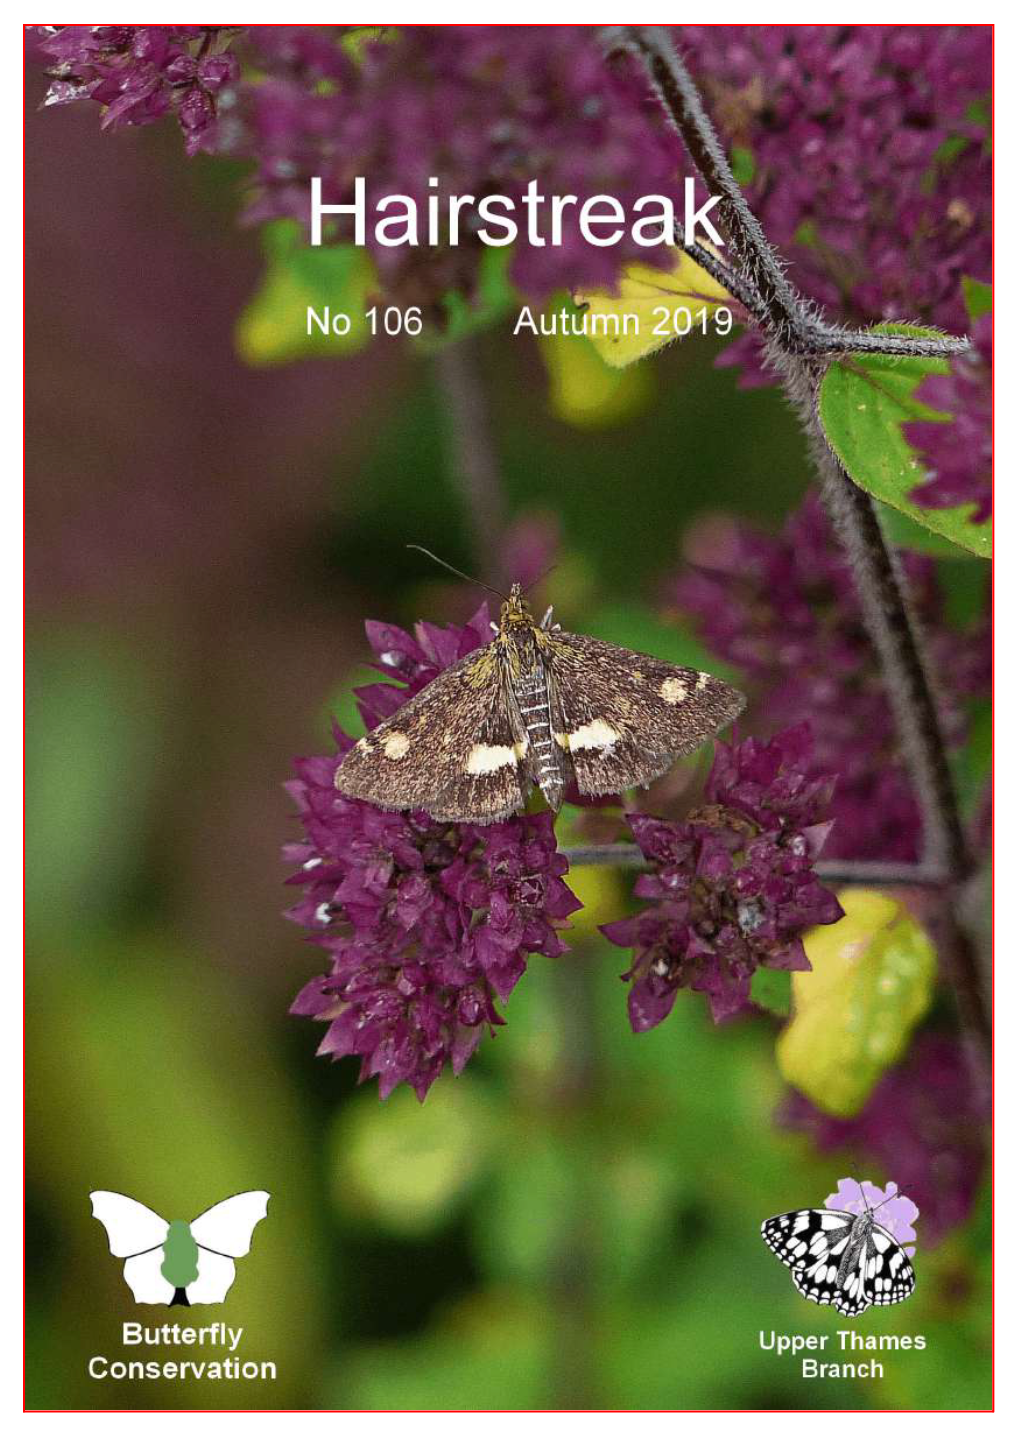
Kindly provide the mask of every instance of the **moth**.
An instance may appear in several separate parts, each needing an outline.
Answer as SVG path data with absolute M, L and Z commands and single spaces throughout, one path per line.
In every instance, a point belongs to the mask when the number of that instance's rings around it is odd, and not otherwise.
M 583 635 L 563 632 L 552 620 L 551 607 L 537 624 L 517 582 L 504 600 L 492 642 L 460 659 L 348 751 L 336 771 L 335 784 L 340 793 L 394 810 L 423 809 L 436 820 L 488 824 L 522 811 L 534 784 L 555 813 L 572 779 L 582 795 L 606 795 L 648 784 L 739 716 L 747 701 L 738 691 L 708 673 L 682 667 Z
M 916 1288 L 916 1276 L 906 1252 L 890 1231 L 874 1218 L 883 1201 L 869 1207 L 862 1194 L 863 1210 L 859 1213 L 827 1208 L 805 1208 L 767 1219 L 760 1228 L 767 1246 L 790 1269 L 794 1285 L 801 1295 L 817 1304 L 833 1306 L 842 1316 L 856 1317 L 872 1306 L 892 1305 L 906 1299 Z
M 167 1221 L 137 1200 L 119 1193 L 99 1190 L 90 1194 L 94 1215 L 106 1228 L 111 1255 L 124 1260 L 124 1276 L 136 1303 L 188 1306 L 223 1302 L 235 1278 L 234 1260 L 249 1253 L 255 1225 L 267 1216 L 269 1193 L 257 1190 L 241 1193 L 220 1201 L 189 1223 L 179 1220 Z

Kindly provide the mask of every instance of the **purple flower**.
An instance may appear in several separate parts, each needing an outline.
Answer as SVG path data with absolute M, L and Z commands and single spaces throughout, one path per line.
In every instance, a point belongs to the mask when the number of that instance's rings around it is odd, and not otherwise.
M 838 1191 L 826 1197 L 824 1204 L 829 1208 L 859 1213 L 865 1204 L 873 1209 L 876 1221 L 890 1231 L 909 1257 L 915 1255 L 915 1247 L 907 1244 L 917 1239 L 913 1223 L 919 1215 L 918 1207 L 905 1195 L 899 1193 L 897 1183 L 890 1180 L 884 1189 L 868 1181 L 860 1182 L 851 1177 L 838 1180 Z
M 970 1064 L 959 1042 L 930 1032 L 916 1039 L 909 1054 L 882 1078 L 863 1109 L 850 1121 L 827 1116 L 802 1096 L 792 1091 L 780 1111 L 779 1122 L 789 1128 L 809 1131 L 821 1151 L 860 1151 L 878 1162 L 882 1169 L 907 1185 L 926 1221 L 926 1240 L 932 1244 L 969 1217 L 982 1182 L 986 1160 L 986 1106 L 978 1097 Z
M 692 565 L 670 584 L 667 600 L 693 619 L 708 648 L 743 671 L 757 719 L 767 728 L 785 728 L 806 718 L 813 722 L 816 740 L 813 767 L 821 775 L 838 775 L 833 804 L 834 825 L 826 847 L 831 858 L 909 860 L 918 858 L 921 818 L 906 770 L 899 757 L 896 730 L 881 672 L 863 619 L 851 571 L 817 497 L 809 496 L 776 537 L 746 524 L 722 520 L 701 526 L 691 537 L 687 550 Z M 954 691 L 943 690 L 944 726 L 952 742 L 961 741 L 961 712 L 955 703 L 985 680 L 988 638 L 982 624 L 971 634 L 949 631 L 944 621 L 933 560 L 904 552 L 900 557 L 917 612 L 927 625 L 937 677 Z
M 242 111 L 246 126 L 237 148 L 257 160 L 261 193 L 255 214 L 308 217 L 307 177 L 319 174 L 327 201 L 350 201 L 354 176 L 365 176 L 369 208 L 388 193 L 411 196 L 424 217 L 429 195 L 438 195 L 443 214 L 450 194 L 521 196 L 533 179 L 541 196 L 612 194 L 627 208 L 643 193 L 676 193 L 678 150 L 647 95 L 647 85 L 634 65 L 607 66 L 598 35 L 586 26 L 412 26 L 368 39 L 354 61 L 343 50 L 334 27 L 254 27 L 251 45 L 270 82 L 248 89 Z M 646 252 L 629 242 L 614 248 L 591 247 L 578 230 L 576 206 L 565 212 L 562 243 L 514 248 L 512 278 L 526 293 L 543 298 L 559 287 L 614 282 L 624 259 Z M 427 305 L 453 286 L 471 293 L 482 246 L 466 213 L 458 248 L 375 248 L 375 259 L 390 292 Z
M 834 895 L 819 881 L 812 868 L 826 836 L 832 781 L 810 777 L 811 726 L 802 724 L 765 743 L 749 737 L 733 747 L 718 742 L 703 804 L 679 824 L 646 816 L 627 816 L 635 838 L 654 870 L 636 881 L 635 896 L 655 903 L 636 916 L 601 927 L 611 942 L 634 949 L 634 963 L 624 978 L 632 982 L 628 1005 L 632 1028 L 639 1032 L 652 1028 L 670 1014 L 678 989 L 688 987 L 706 993 L 716 1022 L 741 1009 L 749 1001 L 751 978 L 759 964 L 793 971 L 811 968 L 799 937 L 807 927 L 836 921 L 843 913 Z
M 238 79 L 238 63 L 228 49 L 212 50 L 222 39 L 223 26 L 90 26 L 48 26 L 38 49 L 52 63 L 46 105 L 60 105 L 86 98 L 103 106 L 101 125 L 105 128 L 147 124 L 174 113 L 184 135 L 188 155 L 214 147 L 218 97 Z
M 961 286 L 962 277 L 987 278 L 992 272 L 992 154 L 987 142 L 992 78 L 992 32 L 989 26 L 684 26 L 677 30 L 728 150 L 740 149 L 754 170 L 744 190 L 768 238 L 790 264 L 791 278 L 806 296 L 828 308 L 835 319 L 860 325 L 903 318 L 965 333 L 970 328 Z M 928 464 L 933 477 L 914 497 L 927 508 L 975 502 L 977 522 L 986 518 L 990 504 L 991 415 L 987 371 L 969 358 L 953 364 L 953 380 L 939 379 L 929 389 L 951 396 L 954 424 L 932 441 Z M 724 351 L 717 364 L 741 366 L 743 386 L 768 385 L 776 378 L 764 368 L 760 337 L 749 331 Z
M 992 162 L 982 112 L 987 108 L 992 86 L 992 31 L 988 25 L 681 26 L 677 33 L 726 145 L 749 151 L 754 171 L 744 190 L 769 239 L 790 262 L 792 279 L 804 293 L 849 322 L 916 319 L 957 331 L 968 330 L 960 277 L 991 275 Z
M 484 1035 L 503 1022 L 495 1004 L 508 998 L 524 970 L 529 953 L 555 957 L 566 951 L 556 929 L 581 905 L 564 882 L 568 861 L 557 851 L 551 814 L 528 815 L 486 827 L 435 823 L 424 812 L 395 813 L 340 795 L 332 782 L 340 758 L 353 741 L 337 731 L 338 754 L 301 760 L 289 789 L 299 808 L 306 839 L 286 847 L 285 856 L 301 867 L 289 882 L 303 887 L 303 899 L 289 913 L 331 957 L 330 970 L 305 986 L 291 1009 L 330 1022 L 319 1053 L 361 1056 L 361 1080 L 377 1075 L 382 1098 L 406 1080 L 422 1100 L 447 1063 L 459 1074 Z M 370 622 L 366 628 L 383 672 L 404 684 L 377 684 L 357 691 L 367 726 L 391 714 L 441 670 L 491 636 L 484 606 L 466 627 L 442 629 L 422 622 L 413 635 L 391 625 Z
M 934 409 L 951 414 L 947 422 L 921 421 L 908 423 L 903 427 L 907 440 L 920 451 L 927 473 L 926 481 L 911 494 L 911 500 L 924 507 L 940 508 L 974 504 L 970 519 L 977 524 L 992 516 L 993 451 L 992 430 L 993 397 L 992 384 L 993 318 L 990 313 L 973 324 L 974 351 L 952 358 L 948 375 L 927 377 L 915 396 Z

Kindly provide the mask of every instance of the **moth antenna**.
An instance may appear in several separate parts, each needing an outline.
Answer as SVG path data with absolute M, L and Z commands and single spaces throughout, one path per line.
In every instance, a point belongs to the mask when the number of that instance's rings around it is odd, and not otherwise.
M 423 546 L 415 544 L 407 544 L 407 549 L 419 551 L 429 558 L 455 575 L 500 597 L 505 601 L 509 601 L 506 595 L 499 590 L 465 573 L 447 562 Z
M 863 1206 L 865 1210 L 869 1210 L 868 1203 L 863 1188 L 863 1183 L 859 1166 L 855 1159 L 851 1156 L 849 1163 L 854 1178 L 857 1183 Z
M 527 594 L 554 571 L 559 565 L 559 561 L 553 563 L 535 578 L 523 587 L 523 591 Z

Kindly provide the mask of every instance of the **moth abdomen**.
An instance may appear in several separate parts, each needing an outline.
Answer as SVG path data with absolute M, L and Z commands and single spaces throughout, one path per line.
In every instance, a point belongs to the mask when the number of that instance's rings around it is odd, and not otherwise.
M 528 766 L 530 776 L 554 811 L 561 806 L 566 781 L 565 762 L 562 750 L 555 737 L 547 674 L 544 665 L 538 660 L 536 669 L 525 676 L 514 680 L 512 684 L 514 699 L 526 733 Z

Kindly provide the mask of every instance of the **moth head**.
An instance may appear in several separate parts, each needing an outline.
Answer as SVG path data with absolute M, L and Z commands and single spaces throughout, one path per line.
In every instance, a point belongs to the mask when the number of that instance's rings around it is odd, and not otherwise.
M 533 623 L 533 618 L 527 601 L 523 596 L 521 583 L 513 583 L 509 594 L 502 606 L 500 620 L 501 629 Z

